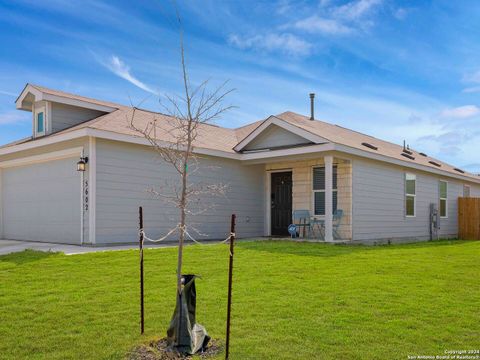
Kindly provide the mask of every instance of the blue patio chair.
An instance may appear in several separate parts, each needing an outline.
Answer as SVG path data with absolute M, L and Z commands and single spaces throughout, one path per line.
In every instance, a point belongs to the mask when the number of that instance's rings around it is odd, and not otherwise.
M 338 209 L 334 212 L 333 217 L 333 237 L 337 239 L 340 239 L 340 235 L 338 231 L 341 223 L 342 218 L 344 213 L 342 209 Z
M 317 229 L 319 234 L 319 238 L 323 238 L 324 240 L 325 236 L 324 232 L 325 230 L 325 219 L 321 218 L 313 217 L 311 219 L 311 225 L 310 230 L 313 237 L 315 237 L 315 229 Z
M 310 235 L 310 211 L 308 210 L 294 210 L 292 214 L 292 218 L 293 224 L 295 224 L 299 230 L 299 235 L 300 233 L 300 229 L 304 228 L 303 229 L 303 237 L 306 237 L 306 234 Z

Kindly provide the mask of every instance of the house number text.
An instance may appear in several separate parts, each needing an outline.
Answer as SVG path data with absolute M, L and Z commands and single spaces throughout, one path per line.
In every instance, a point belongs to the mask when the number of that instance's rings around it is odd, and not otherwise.
M 85 211 L 88 211 L 89 205 L 89 195 L 88 197 L 89 191 L 89 185 L 88 180 L 85 181 L 84 192 L 84 197 Z

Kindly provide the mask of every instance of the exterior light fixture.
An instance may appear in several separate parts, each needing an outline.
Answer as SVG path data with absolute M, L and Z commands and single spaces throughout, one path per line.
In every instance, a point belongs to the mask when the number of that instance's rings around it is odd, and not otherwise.
M 77 171 L 84 172 L 86 169 L 86 165 L 88 162 L 88 157 L 81 157 L 79 161 L 77 163 Z

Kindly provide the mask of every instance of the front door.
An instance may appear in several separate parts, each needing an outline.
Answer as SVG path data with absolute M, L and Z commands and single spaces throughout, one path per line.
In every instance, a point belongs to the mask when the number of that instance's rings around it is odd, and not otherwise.
M 292 219 L 292 172 L 276 172 L 271 174 L 271 235 L 288 235 L 288 227 L 291 223 Z

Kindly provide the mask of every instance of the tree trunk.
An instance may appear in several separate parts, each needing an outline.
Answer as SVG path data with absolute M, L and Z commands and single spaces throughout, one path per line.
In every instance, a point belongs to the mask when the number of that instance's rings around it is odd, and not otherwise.
M 180 219 L 180 225 L 179 244 L 178 249 L 177 272 L 177 294 L 179 295 L 181 294 L 182 286 L 181 278 L 182 278 L 183 252 L 183 248 L 185 237 L 186 215 L 186 202 L 187 180 L 187 167 L 188 155 L 186 152 L 184 167 L 182 175 L 182 189 L 180 203 L 181 216 Z

